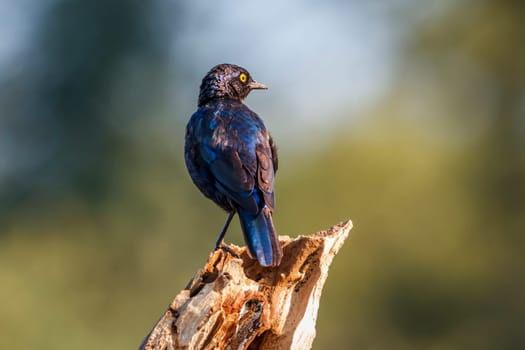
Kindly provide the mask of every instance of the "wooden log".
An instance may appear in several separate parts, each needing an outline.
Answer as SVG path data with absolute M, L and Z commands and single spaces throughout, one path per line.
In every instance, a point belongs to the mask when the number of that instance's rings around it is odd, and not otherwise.
M 150 350 L 202 349 L 229 349 L 233 350 L 250 349 L 294 349 L 303 350 L 310 349 L 315 335 L 315 327 L 322 288 L 328 275 L 329 266 L 346 239 L 352 227 L 352 221 L 346 221 L 326 230 L 307 236 L 300 236 L 294 239 L 284 236 L 280 237 L 284 255 L 280 266 L 276 268 L 263 268 L 247 255 L 246 248 L 233 245 L 227 245 L 239 257 L 236 257 L 224 250 L 218 250 L 212 253 L 204 267 L 197 272 L 186 288 L 179 293 L 142 343 L 139 349 Z

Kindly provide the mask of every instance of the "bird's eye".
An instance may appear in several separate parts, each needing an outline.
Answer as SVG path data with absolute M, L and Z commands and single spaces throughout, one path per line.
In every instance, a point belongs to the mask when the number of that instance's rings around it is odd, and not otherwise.
M 239 76 L 239 80 L 243 83 L 246 83 L 247 79 L 247 75 L 245 73 L 241 73 Z

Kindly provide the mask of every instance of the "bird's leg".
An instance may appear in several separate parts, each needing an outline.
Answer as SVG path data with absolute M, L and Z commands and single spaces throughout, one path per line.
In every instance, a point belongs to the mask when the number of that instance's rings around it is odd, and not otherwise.
M 231 211 L 233 212 L 230 212 L 222 229 L 216 242 L 215 249 L 215 250 L 222 249 L 234 256 L 238 258 L 238 255 L 232 250 L 223 244 L 223 240 L 228 228 L 231 221 L 235 215 L 235 211 Z
M 222 242 L 229 226 L 229 225 L 235 214 L 235 211 L 231 211 L 233 212 L 230 212 L 224 225 L 220 233 L 216 242 L 215 249 L 216 251 L 222 244 Z

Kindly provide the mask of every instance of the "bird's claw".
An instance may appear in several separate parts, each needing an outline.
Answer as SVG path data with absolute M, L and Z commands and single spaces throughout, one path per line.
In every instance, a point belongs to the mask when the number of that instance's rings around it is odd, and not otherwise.
M 215 247 L 215 251 L 219 250 L 220 249 L 231 255 L 235 258 L 240 258 L 240 257 L 234 250 L 223 243 L 221 243 Z

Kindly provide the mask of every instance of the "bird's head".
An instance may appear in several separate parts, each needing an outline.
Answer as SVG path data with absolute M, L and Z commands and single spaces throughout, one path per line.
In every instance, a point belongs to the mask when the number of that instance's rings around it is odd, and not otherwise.
M 203 105 L 214 98 L 227 97 L 233 98 L 241 101 L 246 98 L 250 91 L 256 89 L 267 89 L 266 85 L 256 82 L 252 78 L 247 70 L 239 66 L 231 64 L 221 64 L 212 68 L 203 79 L 200 87 L 199 102 L 199 106 Z

